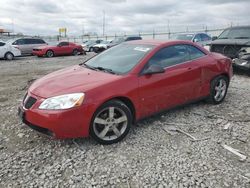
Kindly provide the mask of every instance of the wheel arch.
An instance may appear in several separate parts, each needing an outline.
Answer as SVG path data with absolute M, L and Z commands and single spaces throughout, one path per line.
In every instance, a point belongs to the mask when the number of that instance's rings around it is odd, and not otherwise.
M 5 56 L 9 53 L 13 55 L 15 57 L 13 53 L 11 51 L 7 51 L 4 55 L 5 59 L 7 57 Z
M 228 73 L 224 72 L 224 73 L 219 74 L 213 77 L 212 78 L 210 81 L 210 85 L 211 83 L 216 77 L 221 76 L 225 76 L 227 79 L 229 83 L 230 81 L 230 77 Z
M 132 119 L 133 117 L 132 122 L 135 123 L 136 121 L 136 110 L 134 104 L 131 99 L 127 98 L 129 97 L 121 96 L 115 96 L 117 97 L 113 97 L 108 99 L 101 103 L 97 109 L 101 107 L 104 104 L 110 101 L 114 100 L 118 100 L 122 102 L 130 109 L 132 114 Z

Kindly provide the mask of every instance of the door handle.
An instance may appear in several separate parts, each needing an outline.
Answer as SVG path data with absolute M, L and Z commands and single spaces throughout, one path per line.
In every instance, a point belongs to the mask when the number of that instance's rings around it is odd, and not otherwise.
M 188 67 L 188 70 L 192 70 L 192 68 L 190 67 Z

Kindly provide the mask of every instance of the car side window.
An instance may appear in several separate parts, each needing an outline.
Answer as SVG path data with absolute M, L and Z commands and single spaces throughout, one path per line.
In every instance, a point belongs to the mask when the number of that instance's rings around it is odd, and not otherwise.
M 164 48 L 155 53 L 155 55 L 149 60 L 148 65 L 149 66 L 154 64 L 157 65 L 164 67 L 162 68 L 168 67 L 182 63 L 189 60 L 189 55 L 185 45 L 174 45 L 176 46 L 172 46 Z
M 198 42 L 202 41 L 201 36 L 202 35 L 199 34 L 195 35 L 194 41 L 197 42 Z
M 207 41 L 211 40 L 211 37 L 205 34 L 201 34 L 201 37 L 202 41 Z
M 19 39 L 12 44 L 14 45 L 24 45 L 25 43 L 24 39 Z
M 59 43 L 59 46 L 68 46 L 70 44 L 67 42 L 63 42 Z
M 25 39 L 25 44 L 36 44 L 36 43 L 35 39 Z
M 187 48 L 190 55 L 190 60 L 192 60 L 205 56 L 206 54 L 196 47 L 191 45 L 186 45 Z
M 6 43 L 0 42 L 0 46 L 4 46 L 5 44 Z
M 38 43 L 41 44 L 45 44 L 45 41 L 41 39 L 37 39 Z

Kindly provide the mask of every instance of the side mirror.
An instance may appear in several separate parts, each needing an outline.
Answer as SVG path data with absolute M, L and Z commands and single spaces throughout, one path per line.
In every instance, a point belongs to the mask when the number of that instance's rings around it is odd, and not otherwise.
M 143 71 L 143 74 L 146 75 L 156 74 L 160 73 L 164 73 L 165 71 L 165 69 L 158 65 L 150 65 L 148 68 Z
M 213 36 L 212 39 L 212 41 L 217 40 L 219 38 L 217 36 Z
M 196 37 L 194 40 L 195 43 L 199 42 L 199 41 Z

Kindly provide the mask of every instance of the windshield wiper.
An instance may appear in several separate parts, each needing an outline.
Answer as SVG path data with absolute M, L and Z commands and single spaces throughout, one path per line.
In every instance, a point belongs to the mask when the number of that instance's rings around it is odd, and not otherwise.
M 96 70 L 96 68 L 88 65 L 84 63 L 82 64 L 80 64 L 89 69 Z
M 233 39 L 249 39 L 250 37 L 236 37 Z
M 118 74 L 115 72 L 111 69 L 106 68 L 102 67 L 93 67 L 96 69 L 102 71 L 108 72 L 112 74 Z
M 83 63 L 82 65 L 87 68 L 94 70 L 97 70 L 107 72 L 113 74 L 118 74 L 115 72 L 111 69 L 106 68 L 102 67 L 94 67 Z
M 220 37 L 222 38 L 217 38 L 220 39 L 228 39 L 228 37 Z

